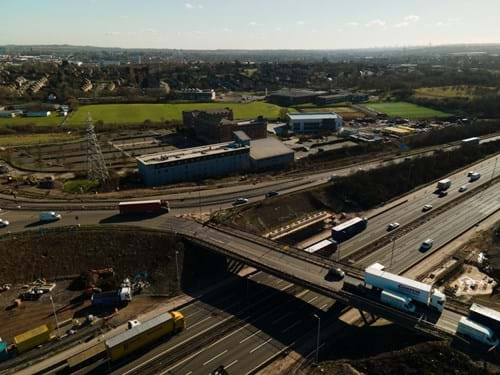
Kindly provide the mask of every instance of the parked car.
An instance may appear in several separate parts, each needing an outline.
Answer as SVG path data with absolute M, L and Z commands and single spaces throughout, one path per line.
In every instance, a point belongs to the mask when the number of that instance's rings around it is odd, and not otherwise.
M 425 251 L 430 249 L 433 245 L 433 240 L 431 239 L 427 239 L 423 242 L 422 243 L 420 247 L 420 250 Z
M 387 228 L 388 231 L 391 231 L 399 227 L 401 225 L 397 222 L 392 222 L 394 223 L 390 223 Z
M 266 193 L 265 197 L 268 198 L 269 198 L 279 195 L 279 192 L 275 191 L 271 191 L 267 193 Z
M 7 227 L 10 223 L 10 222 L 6 220 L 0 219 L 0 228 L 3 228 Z
M 459 192 L 463 192 L 467 191 L 468 187 L 467 185 L 463 185 L 459 188 Z
M 249 202 L 250 201 L 246 198 L 240 197 L 241 198 L 237 198 L 233 203 L 233 205 L 241 205 Z
M 427 205 L 424 205 L 422 210 L 425 212 L 430 210 L 434 207 L 430 204 L 425 204 Z
M 342 280 L 345 276 L 345 272 L 343 271 L 339 268 L 331 268 L 325 276 L 325 280 L 328 281 L 338 281 Z

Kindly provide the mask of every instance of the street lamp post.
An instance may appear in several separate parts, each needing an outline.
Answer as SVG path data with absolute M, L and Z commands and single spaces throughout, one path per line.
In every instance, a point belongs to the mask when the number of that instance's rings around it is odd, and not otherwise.
M 392 270 L 393 261 L 395 246 L 396 242 L 396 238 L 393 238 L 392 241 L 392 245 L 391 258 L 390 265 L 389 269 Z
M 320 336 L 321 322 L 321 318 L 316 314 L 312 315 L 318 320 L 317 333 L 317 337 L 316 354 L 315 359 L 316 365 L 319 364 L 319 354 Z
M 498 160 L 498 156 L 496 159 L 495 157 L 495 163 L 493 168 L 492 173 L 490 180 L 491 181 L 493 180 L 497 165 Z
M 58 337 L 62 337 L 61 336 L 59 325 L 55 308 L 52 295 L 49 295 L 50 300 L 52 305 L 53 312 L 56 324 L 58 335 Z
M 179 252 L 176 248 L 175 252 L 176 270 L 176 275 L 178 283 L 178 288 L 180 291 L 181 287 L 181 282 L 179 273 L 179 269 L 178 256 Z

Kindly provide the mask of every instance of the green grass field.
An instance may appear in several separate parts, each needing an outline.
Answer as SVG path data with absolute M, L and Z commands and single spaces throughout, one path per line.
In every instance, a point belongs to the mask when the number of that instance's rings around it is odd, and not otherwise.
M 390 117 L 400 117 L 412 119 L 444 118 L 449 116 L 449 114 L 436 110 L 416 105 L 411 103 L 401 102 L 384 102 L 382 103 L 369 103 L 363 106 L 370 110 L 385 113 Z
M 33 124 L 42 126 L 51 125 L 57 125 L 61 124 L 64 118 L 56 113 L 52 113 L 50 117 L 27 117 L 5 118 L 0 118 L 0 126 L 5 125 L 20 125 Z
M 182 121 L 182 111 L 197 109 L 215 109 L 227 107 L 232 108 L 236 119 L 246 119 L 255 118 L 261 115 L 267 118 L 272 119 L 279 117 L 281 107 L 272 104 L 260 102 L 253 102 L 248 104 L 232 103 L 193 103 L 171 104 L 119 104 L 89 105 L 80 107 L 76 112 L 72 114 L 67 124 L 70 125 L 80 125 L 85 123 L 87 118 L 87 113 L 90 113 L 94 121 L 100 120 L 107 124 L 115 123 L 117 124 L 122 123 L 126 124 L 141 123 L 146 120 L 150 120 L 154 122 L 163 121 Z

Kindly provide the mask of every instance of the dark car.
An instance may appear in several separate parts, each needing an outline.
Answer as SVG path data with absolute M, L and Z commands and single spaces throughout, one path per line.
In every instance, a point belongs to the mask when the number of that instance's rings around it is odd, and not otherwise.
M 269 198 L 279 195 L 279 192 L 273 191 L 269 191 L 271 192 L 266 193 L 265 197 L 268 198 Z
M 328 281 L 338 281 L 342 280 L 345 276 L 345 272 L 343 271 L 339 268 L 331 268 L 325 276 L 325 280 Z

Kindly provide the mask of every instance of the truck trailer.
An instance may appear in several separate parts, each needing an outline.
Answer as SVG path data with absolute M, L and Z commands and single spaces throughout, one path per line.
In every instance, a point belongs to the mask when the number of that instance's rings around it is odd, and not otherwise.
M 487 327 L 473 321 L 465 317 L 461 317 L 457 327 L 457 333 L 468 337 L 489 346 L 497 346 L 500 342 L 491 329 Z
M 384 291 L 395 292 L 399 295 L 405 296 L 412 299 L 412 301 L 431 307 L 441 312 L 444 308 L 446 297 L 444 294 L 430 285 L 397 275 L 384 271 L 384 266 L 378 263 L 375 263 L 365 269 L 365 273 L 364 280 L 366 284 L 370 285 L 374 288 Z
M 438 182 L 437 185 L 438 190 L 443 191 L 447 190 L 451 185 L 451 180 L 448 178 L 444 179 L 443 179 Z
M 383 303 L 393 307 L 400 310 L 412 313 L 416 311 L 416 306 L 412 302 L 411 298 L 401 294 L 394 292 L 382 290 L 380 297 L 380 301 Z
M 365 218 L 356 217 L 332 228 L 332 238 L 335 242 L 340 243 L 347 240 L 351 238 L 362 231 L 367 228 L 368 220 Z
M 137 325 L 130 329 L 107 340 L 105 344 L 108 357 L 111 361 L 115 361 L 139 349 L 156 341 L 165 336 L 179 332 L 185 328 L 184 316 L 179 312 L 174 312 L 162 314 L 156 317 Z
M 121 215 L 147 214 L 157 214 L 166 211 L 167 213 L 170 211 L 169 202 L 165 200 L 148 200 L 144 201 L 138 201 L 120 202 L 118 206 Z
M 51 330 L 48 325 L 42 325 L 14 337 L 14 343 L 17 353 L 21 354 L 36 347 L 52 340 L 55 336 Z
M 470 308 L 468 318 L 473 321 L 488 327 L 498 334 L 500 333 L 500 312 L 484 306 L 480 305 L 476 303 L 473 303 Z

